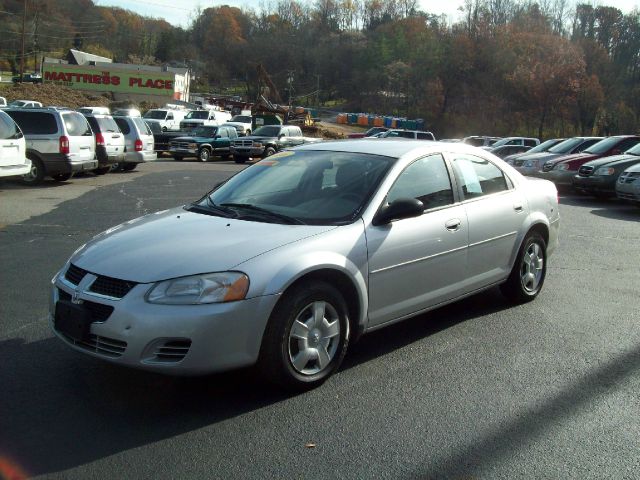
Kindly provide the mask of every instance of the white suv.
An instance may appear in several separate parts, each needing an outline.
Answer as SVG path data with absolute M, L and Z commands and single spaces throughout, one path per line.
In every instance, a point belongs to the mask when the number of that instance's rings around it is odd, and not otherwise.
M 30 172 L 31 168 L 31 161 L 27 159 L 25 155 L 26 149 L 25 139 L 19 127 L 10 116 L 0 110 L 0 177 L 24 175 Z

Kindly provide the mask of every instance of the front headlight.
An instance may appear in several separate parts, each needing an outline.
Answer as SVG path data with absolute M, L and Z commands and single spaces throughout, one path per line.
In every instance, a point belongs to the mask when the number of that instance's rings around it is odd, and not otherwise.
M 253 142 L 253 147 L 258 148 L 262 148 L 263 144 L 262 146 L 262 143 L 255 142 L 254 144 Z
M 197 148 L 197 144 L 195 143 L 189 143 L 188 146 L 190 149 L 195 149 Z
M 567 164 L 560 164 L 555 167 L 556 170 L 565 171 L 569 170 L 569 165 Z
M 249 285 L 249 279 L 245 274 L 238 272 L 219 272 L 178 278 L 157 283 L 148 293 L 146 298 L 149 303 L 179 305 L 188 305 L 230 302 L 244 299 L 247 293 Z
M 602 167 L 598 169 L 597 169 L 595 173 L 595 175 L 602 176 L 607 176 L 612 175 L 615 173 L 615 169 L 610 167 Z

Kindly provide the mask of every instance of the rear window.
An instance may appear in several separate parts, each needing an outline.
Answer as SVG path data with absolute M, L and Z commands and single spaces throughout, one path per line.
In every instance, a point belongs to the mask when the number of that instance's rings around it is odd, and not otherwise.
M 69 113 L 65 113 L 61 115 L 67 131 L 67 134 L 71 136 L 91 136 L 93 133 L 85 117 L 81 114 L 74 112 Z
M 125 118 L 115 118 L 114 120 L 122 132 L 122 133 L 126 135 L 130 133 L 130 128 L 128 122 Z
M 7 139 L 15 139 L 21 137 L 20 131 L 15 122 L 7 115 L 0 111 L 0 139 L 4 140 Z
M 137 117 L 133 117 L 132 120 L 137 127 L 141 135 L 152 135 L 151 131 L 147 125 L 141 118 Z
M 57 123 L 54 114 L 45 112 L 13 111 L 9 111 L 7 112 L 20 127 L 25 135 L 49 135 L 56 134 L 58 131 Z
M 118 126 L 112 117 L 97 117 L 96 119 L 100 129 L 100 131 L 105 132 L 119 132 Z

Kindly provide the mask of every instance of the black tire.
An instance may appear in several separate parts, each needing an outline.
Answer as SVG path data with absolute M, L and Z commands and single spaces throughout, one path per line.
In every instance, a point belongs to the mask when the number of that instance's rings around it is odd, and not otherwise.
M 247 159 L 247 157 L 238 156 L 234 155 L 233 158 L 235 163 L 238 164 L 242 164 L 246 163 Z
M 500 286 L 502 293 L 511 301 L 516 304 L 521 304 L 534 300 L 542 289 L 546 275 L 547 267 L 546 242 L 540 234 L 536 232 L 529 232 L 525 238 L 518 252 L 515 263 L 509 276 L 505 283 Z M 535 260 L 532 256 L 534 251 L 537 251 Z M 532 273 L 534 278 L 529 277 Z M 542 263 L 540 267 L 540 260 Z
M 68 181 L 73 175 L 72 173 L 61 173 L 52 175 L 51 176 L 55 181 L 60 182 Z
M 131 171 L 135 170 L 138 164 L 136 163 L 124 163 L 126 164 L 122 164 L 122 170 L 125 171 Z
M 107 174 L 111 169 L 113 167 L 109 166 L 105 166 L 107 167 L 100 167 L 93 170 L 94 174 L 99 176 Z
M 266 158 L 276 153 L 276 150 L 272 147 L 267 147 L 263 153 L 262 158 Z
M 36 185 L 41 184 L 45 176 L 45 171 L 43 163 L 39 159 L 31 157 L 27 157 L 31 160 L 32 166 L 31 171 L 27 174 L 22 176 L 22 183 L 29 185 Z
M 349 340 L 349 322 L 347 305 L 343 297 L 335 287 L 323 281 L 312 281 L 300 285 L 287 292 L 277 305 L 271 315 L 264 333 L 257 368 L 265 379 L 289 390 L 302 391 L 317 387 L 321 384 L 338 369 L 347 351 Z M 335 319 L 327 324 L 334 325 L 337 320 L 339 329 L 338 338 L 322 337 L 323 333 L 315 327 L 309 327 L 309 340 L 292 339 L 290 335 L 295 321 L 310 313 L 309 309 L 321 302 L 323 306 L 323 322 L 327 317 Z M 326 354 L 325 361 L 330 360 L 321 368 L 319 358 L 304 357 L 302 365 L 308 367 L 306 373 L 294 366 L 293 356 L 301 355 L 303 351 L 297 350 L 302 342 L 306 342 L 305 350 L 320 352 L 321 347 Z M 324 341 L 328 342 L 326 346 L 321 346 Z M 313 324 L 314 318 L 307 320 Z
M 211 153 L 209 149 L 205 147 L 206 148 L 201 148 L 198 153 L 198 160 L 202 162 L 206 162 L 210 161 Z

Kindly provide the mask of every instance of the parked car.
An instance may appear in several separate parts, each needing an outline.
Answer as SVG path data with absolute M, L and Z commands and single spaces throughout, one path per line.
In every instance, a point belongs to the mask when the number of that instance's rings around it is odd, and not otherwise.
M 192 130 L 190 135 L 174 138 L 170 143 L 169 151 L 173 156 L 175 160 L 181 160 L 186 157 L 196 157 L 203 162 L 207 162 L 213 156 L 219 156 L 225 159 L 230 159 L 231 155 L 230 148 L 231 142 L 238 138 L 237 132 L 234 126 L 201 126 Z
M 640 207 L 640 162 L 628 168 L 620 175 L 616 184 L 616 194 L 619 199 L 633 203 Z
M 582 153 L 564 156 L 548 161 L 544 164 L 543 169 L 537 173 L 537 176 L 554 182 L 557 186 L 566 187 L 571 187 L 573 183 L 573 178 L 576 174 L 581 166 L 590 161 L 614 155 L 619 155 L 627 150 L 640 143 L 640 136 L 628 135 L 614 136 L 606 138 L 586 149 Z
M 521 145 L 503 145 L 503 146 L 492 148 L 489 151 L 500 158 L 504 158 L 506 156 L 527 152 L 532 147 Z
M 369 128 L 366 132 L 362 132 L 352 133 L 348 134 L 348 138 L 359 138 L 372 137 L 375 135 L 386 132 L 389 129 L 385 127 L 371 127 L 373 128 Z
M 301 145 L 305 143 L 311 143 L 320 141 L 320 139 L 303 137 L 300 127 L 291 125 L 267 125 L 258 128 L 254 131 L 252 136 L 239 138 L 233 141 L 231 145 L 231 150 L 235 163 L 244 163 L 253 157 L 265 158 L 270 156 L 283 149 Z
M 435 141 L 435 136 L 430 132 L 414 130 L 394 129 L 390 129 L 386 131 L 381 133 L 377 138 L 402 138 L 422 140 L 426 140 Z
M 616 196 L 616 183 L 619 176 L 628 168 L 640 162 L 640 143 L 620 155 L 616 155 L 602 158 L 588 162 L 581 166 L 578 171 L 573 180 L 573 186 L 575 190 L 581 193 L 598 197 L 612 197 Z
M 108 107 L 94 106 L 89 106 L 87 107 L 82 107 L 77 110 L 79 112 L 86 115 L 98 114 L 101 115 L 111 115 L 110 109 Z
M 513 164 L 514 168 L 524 175 L 529 176 L 536 176 L 546 162 L 558 158 L 562 156 L 581 152 L 602 140 L 604 137 L 574 137 L 565 140 L 545 152 L 535 153 L 527 153 L 522 157 L 514 160 Z
M 252 119 L 251 115 L 236 115 L 222 125 L 231 126 L 235 127 L 238 135 L 241 136 L 246 136 L 251 135 L 252 127 Z
M 535 138 L 521 137 L 507 137 L 499 140 L 489 146 L 480 147 L 487 150 L 491 150 L 501 146 L 508 145 L 521 145 L 531 147 L 529 148 L 539 145 L 540 143 L 539 139 Z
M 462 143 L 478 147 L 493 146 L 497 141 L 501 140 L 501 137 L 481 136 L 468 136 L 462 139 Z
M 7 101 L 5 97 L 1 97 L 0 95 L 0 107 L 6 107 L 7 105 Z
M 29 100 L 14 100 L 8 104 L 8 107 L 17 108 L 42 108 L 43 106 L 44 105 L 40 102 Z
M 98 162 L 98 168 L 93 172 L 99 175 L 108 173 L 115 164 L 125 162 L 125 138 L 114 119 L 111 115 L 99 114 L 86 114 L 85 116 L 90 124 L 95 136 L 96 146 L 96 155 Z
M 549 182 L 525 178 L 493 155 L 459 144 L 368 139 L 306 145 L 276 155 L 243 170 L 194 203 L 136 219 L 102 233 L 77 250 L 53 278 L 50 305 L 51 326 L 56 336 L 69 346 L 88 355 L 122 365 L 172 374 L 201 374 L 256 364 L 263 376 L 294 390 L 316 387 L 337 370 L 350 344 L 364 334 L 497 285 L 513 303 L 533 301 L 543 288 L 549 257 L 557 246 L 559 219 L 556 188 Z
M 524 151 L 520 153 L 516 153 L 502 157 L 505 162 L 513 166 L 517 164 L 522 165 L 524 159 L 529 157 L 533 154 L 547 152 L 551 148 L 555 146 L 565 140 L 564 138 L 557 138 L 553 139 L 550 139 L 543 142 L 536 146 Z
M 219 126 L 227 122 L 231 119 L 231 115 L 229 112 L 210 109 L 205 110 L 195 110 L 188 113 L 180 123 L 180 130 L 190 130 L 199 126 Z
M 37 72 L 32 73 L 24 73 L 22 76 L 22 83 L 42 83 L 43 79 L 41 74 Z M 12 77 L 12 83 L 19 83 L 21 78 L 19 74 Z
M 137 117 L 141 117 L 141 113 L 138 109 L 134 108 L 124 108 L 122 109 L 116 109 L 112 114 L 112 116 L 117 117 L 115 116 Z
M 19 127 L 11 117 L 0 109 L 0 177 L 27 175 L 31 169 L 31 161 L 26 158 L 26 143 L 22 132 Z
M 26 146 L 26 155 L 32 164 L 30 172 L 22 178 L 25 183 L 34 185 L 42 182 L 45 176 L 49 176 L 58 181 L 65 181 L 70 179 L 74 172 L 93 170 L 98 167 L 98 162 L 95 157 L 95 141 L 93 133 L 85 117 L 76 111 L 61 111 L 45 108 L 8 108 L 4 110 L 19 126 L 25 136 Z
M 149 123 L 156 122 L 158 123 L 162 131 L 166 131 L 170 130 L 177 131 L 181 129 L 181 121 L 191 112 L 187 110 L 169 109 L 150 109 L 143 116 L 144 120 Z
M 114 116 L 115 121 L 125 138 L 126 155 L 121 168 L 125 171 L 130 171 L 135 169 L 139 163 L 143 163 L 157 160 L 157 153 L 155 152 L 154 137 L 151 131 L 145 122 L 141 117 L 131 116 Z

